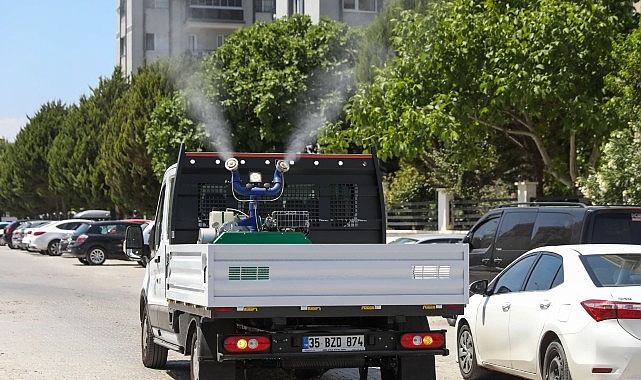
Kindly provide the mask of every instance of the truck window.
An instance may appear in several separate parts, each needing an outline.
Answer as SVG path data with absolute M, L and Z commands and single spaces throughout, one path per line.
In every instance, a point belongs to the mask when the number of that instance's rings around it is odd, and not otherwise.
M 510 213 L 505 213 L 496 239 L 496 249 L 509 251 L 520 250 L 528 250 L 530 246 L 530 240 L 536 216 L 536 212 L 512 212 Z
M 612 212 L 608 213 L 595 213 L 593 220 L 592 233 L 590 240 L 591 243 L 600 243 L 605 244 L 610 243 L 633 244 L 641 244 L 641 218 L 638 217 L 638 212 Z
M 545 212 L 538 212 L 532 233 L 532 242 L 528 249 L 536 248 L 549 245 L 560 245 L 573 243 L 572 228 L 575 219 L 570 214 L 554 212 L 555 213 Z

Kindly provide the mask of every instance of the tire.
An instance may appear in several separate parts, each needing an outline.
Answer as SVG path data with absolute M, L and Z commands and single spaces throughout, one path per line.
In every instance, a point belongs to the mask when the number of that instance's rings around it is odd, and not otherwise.
M 465 380 L 477 380 L 486 378 L 490 372 L 484 368 L 479 366 L 476 357 L 474 342 L 470 328 L 467 324 L 462 324 L 457 335 L 457 356 L 460 373 Z
M 89 265 L 89 263 L 86 258 L 78 258 L 78 261 L 84 265 Z
M 157 344 L 153 340 L 152 328 L 149 322 L 149 320 L 146 310 L 141 323 L 141 353 L 143 365 L 148 368 L 153 368 L 157 369 L 165 366 L 167 361 L 168 349 Z
M 87 253 L 86 260 L 88 261 L 89 265 L 102 265 L 106 260 L 106 251 L 102 248 L 97 246 L 89 249 Z
M 570 374 L 566 356 L 562 345 L 557 341 L 551 341 L 547 348 L 544 356 L 543 375 L 543 379 L 552 380 L 571 380 L 571 376 Z
M 190 373 L 190 380 L 224 379 L 237 380 L 245 379 L 244 371 L 240 369 L 236 369 L 236 363 L 232 361 L 222 362 L 216 361 L 215 357 L 216 337 L 220 334 L 235 330 L 234 324 L 228 321 L 224 321 L 207 325 L 204 332 L 202 326 L 197 326 L 193 333 L 191 340 Z M 213 351 L 207 347 L 214 347 Z
M 50 241 L 47 246 L 47 254 L 51 256 L 60 256 L 61 254 L 60 250 L 59 249 L 60 241 L 59 239 L 55 239 L 51 241 Z

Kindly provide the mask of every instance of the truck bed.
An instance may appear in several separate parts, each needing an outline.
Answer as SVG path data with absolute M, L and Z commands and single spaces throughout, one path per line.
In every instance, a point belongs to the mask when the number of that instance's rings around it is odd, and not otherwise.
M 432 308 L 438 308 L 442 305 L 465 305 L 468 301 L 468 244 L 397 245 L 375 244 L 309 244 L 305 245 L 291 244 L 248 245 L 240 244 L 178 244 L 169 246 L 167 297 L 170 302 L 205 308 L 233 308 L 240 311 L 253 308 L 294 307 L 298 309 L 355 306 L 376 309 L 384 306 L 428 305 Z

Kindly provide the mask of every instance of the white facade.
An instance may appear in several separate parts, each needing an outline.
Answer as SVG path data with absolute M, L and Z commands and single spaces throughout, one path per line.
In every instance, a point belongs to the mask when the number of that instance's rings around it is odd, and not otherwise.
M 151 62 L 160 57 L 188 54 L 200 57 L 214 50 L 224 42 L 225 38 L 235 30 L 260 21 L 268 22 L 278 18 L 298 13 L 309 15 L 315 23 L 323 16 L 342 21 L 351 26 L 364 25 L 372 21 L 384 0 L 116 0 L 117 13 L 116 64 L 121 66 L 125 74 L 130 74 L 146 62 Z

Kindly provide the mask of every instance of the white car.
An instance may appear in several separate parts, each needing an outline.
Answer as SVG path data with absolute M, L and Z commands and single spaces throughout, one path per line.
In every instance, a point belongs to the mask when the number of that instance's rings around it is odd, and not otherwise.
M 34 251 L 38 251 L 43 254 L 47 254 L 53 256 L 59 256 L 61 253 L 59 249 L 60 240 L 66 238 L 66 236 L 74 232 L 80 225 L 92 221 L 85 219 L 69 219 L 65 220 L 57 221 L 34 228 L 31 233 L 32 237 L 28 243 L 28 249 Z
M 581 380 L 586 379 L 641 379 L 641 245 L 610 245 L 588 244 L 536 248 L 526 253 L 516 260 L 489 283 L 485 280 L 475 282 L 470 285 L 471 297 L 463 315 L 458 317 L 456 324 L 459 369 L 464 379 L 491 378 L 491 370 L 531 379 Z
M 415 235 L 405 235 L 397 238 L 389 242 L 388 244 L 425 244 L 448 243 L 459 243 L 463 241 L 464 235 L 451 234 L 417 234 Z

